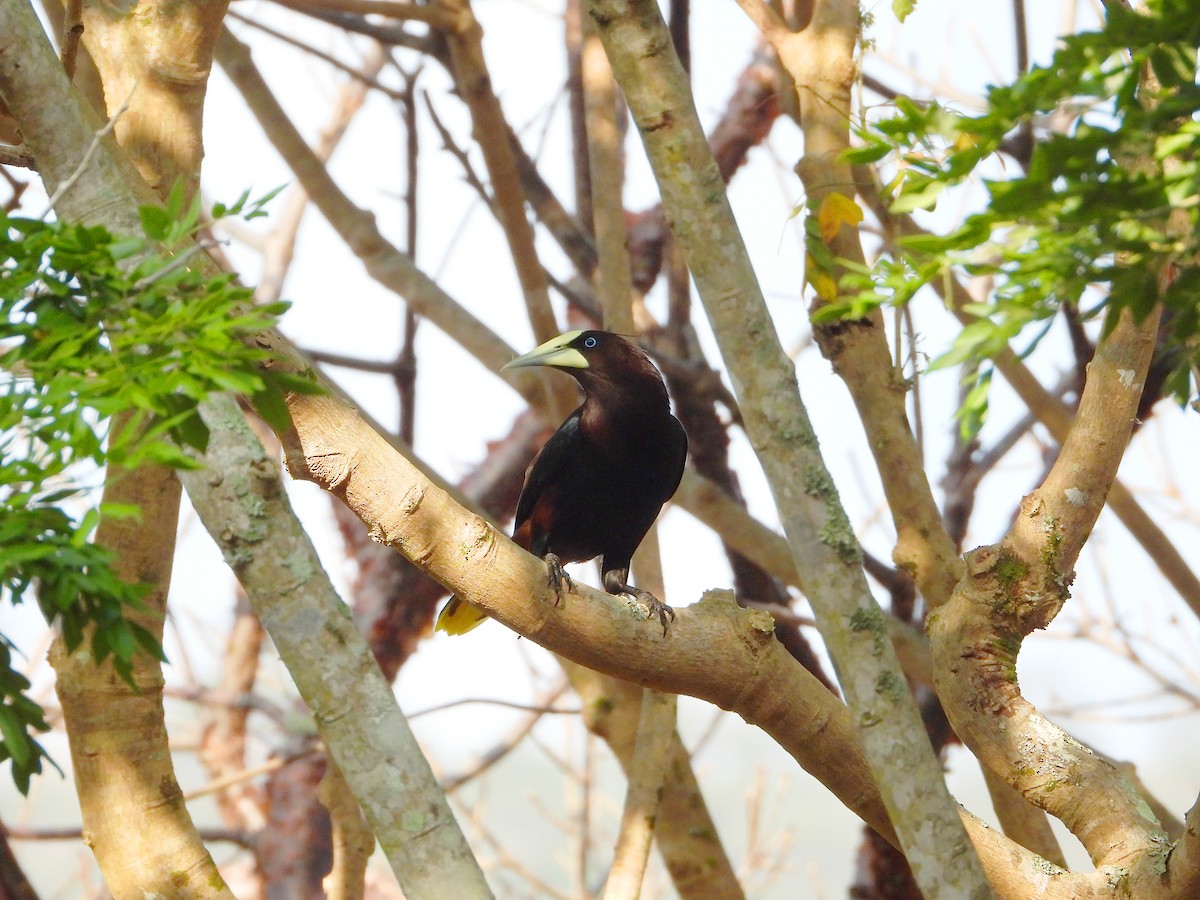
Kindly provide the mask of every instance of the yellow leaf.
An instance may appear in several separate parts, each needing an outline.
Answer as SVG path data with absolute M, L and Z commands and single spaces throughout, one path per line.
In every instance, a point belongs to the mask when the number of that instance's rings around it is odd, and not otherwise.
M 974 148 L 979 142 L 978 136 L 969 132 L 961 131 L 955 138 L 953 146 L 956 151 L 962 151 Z
M 838 293 L 837 283 L 832 278 L 827 275 L 821 274 L 812 282 L 818 295 L 822 300 L 831 301 L 837 299 Z
M 854 226 L 863 220 L 863 212 L 854 200 L 842 194 L 834 192 L 826 196 L 822 202 L 818 214 L 819 229 L 823 240 L 827 243 L 835 236 L 843 225 Z
M 819 298 L 825 301 L 834 301 L 838 295 L 837 282 L 821 268 L 811 254 L 806 254 L 806 278 L 815 290 Z

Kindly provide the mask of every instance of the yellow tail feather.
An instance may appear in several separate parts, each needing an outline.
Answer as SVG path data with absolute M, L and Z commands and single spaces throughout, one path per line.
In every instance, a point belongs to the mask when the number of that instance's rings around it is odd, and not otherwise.
M 470 631 L 489 618 L 482 610 L 453 595 L 437 618 L 435 630 L 444 632 L 450 635 L 461 635 Z

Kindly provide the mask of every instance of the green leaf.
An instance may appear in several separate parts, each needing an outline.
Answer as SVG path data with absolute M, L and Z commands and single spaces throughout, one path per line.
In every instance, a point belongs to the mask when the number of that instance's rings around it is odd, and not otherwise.
M 35 753 L 32 742 L 28 735 L 24 724 L 17 716 L 11 707 L 0 702 L 0 739 L 7 754 L 13 760 L 14 768 L 27 768 L 34 759 Z
M 100 514 L 104 517 L 119 520 L 141 522 L 141 508 L 134 504 L 117 503 L 105 501 L 99 505 Z
M 251 396 L 250 400 L 253 407 L 258 414 L 276 434 L 284 434 L 292 427 L 292 421 L 284 397 L 284 392 L 274 385 L 269 386 Z
M 173 221 L 167 211 L 160 207 L 152 205 L 139 207 L 139 215 L 146 237 L 155 241 L 165 241 L 167 237 Z
M 129 625 L 130 632 L 137 643 L 152 657 L 162 663 L 169 662 L 157 637 L 144 627 L 130 620 Z
M 842 152 L 839 157 L 840 162 L 852 165 L 862 165 L 878 162 L 893 152 L 893 148 L 889 143 L 874 141 L 860 146 L 852 147 Z
M 890 211 L 894 214 L 910 213 L 919 209 L 932 209 L 936 204 L 938 196 L 944 191 L 947 186 L 944 182 L 932 180 L 919 180 L 915 179 L 917 186 L 912 188 L 904 187 L 900 195 L 890 206 Z
M 893 0 L 892 5 L 893 12 L 899 22 L 903 23 L 908 16 L 914 11 L 916 4 L 916 0 Z
M 993 370 L 988 369 L 980 374 L 975 384 L 967 394 L 959 411 L 960 421 L 960 433 L 964 441 L 969 441 L 975 438 L 986 421 Z

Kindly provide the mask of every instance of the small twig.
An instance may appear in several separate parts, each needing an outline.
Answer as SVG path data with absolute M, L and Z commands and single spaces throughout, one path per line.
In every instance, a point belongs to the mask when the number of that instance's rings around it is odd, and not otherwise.
M 393 2 L 389 0 L 275 0 L 278 4 L 302 13 L 321 11 L 340 14 L 377 15 L 401 21 L 416 21 L 441 29 L 454 29 L 457 25 L 455 18 L 438 5 L 419 5 L 407 2 Z
M 911 304 L 904 304 L 901 308 L 901 312 L 908 349 L 907 360 L 910 374 L 909 378 L 913 409 L 913 427 L 918 457 L 924 459 L 924 424 L 922 406 L 921 381 L 921 368 L 919 364 L 917 346 L 918 334 L 913 317 Z
M 441 779 L 442 788 L 448 793 L 455 791 L 464 784 L 478 777 L 504 758 L 527 737 L 541 719 L 544 712 L 539 710 L 530 714 L 512 731 L 490 749 L 481 755 L 478 761 L 468 769 L 458 774 Z M 547 707 L 554 703 L 566 690 L 566 681 L 561 681 L 545 698 L 544 703 Z
M 395 375 L 396 369 L 396 361 L 380 361 L 366 360 L 351 356 L 310 348 L 302 348 L 302 352 L 311 360 L 322 364 L 372 373 L 388 375 Z
M 422 95 L 434 126 L 443 141 L 443 148 L 458 160 L 463 169 L 464 179 L 495 214 L 495 205 L 492 196 L 475 170 L 469 159 L 467 152 L 457 145 L 448 129 L 440 119 L 427 91 L 423 91 Z
M 202 705 L 226 709 L 233 709 L 260 712 L 276 723 L 283 723 L 288 716 L 279 706 L 264 698 L 249 692 L 235 692 L 197 688 L 183 688 L 168 686 L 164 688 L 164 696 L 192 702 Z
M 228 775 L 211 781 L 201 787 L 186 793 L 183 798 L 189 801 L 225 790 L 226 788 L 241 784 L 265 774 L 273 772 L 294 761 L 295 757 L 281 757 L 272 758 L 258 766 L 231 773 Z
M 401 106 L 406 132 L 406 162 L 404 203 L 406 212 L 406 233 L 405 250 L 411 258 L 417 259 L 418 215 L 419 152 L 416 94 L 417 80 L 421 72 L 420 68 L 411 73 L 403 72 L 405 84 L 402 94 Z M 410 307 L 406 305 L 401 340 L 401 348 L 396 359 L 393 377 L 399 405 L 398 432 L 401 439 L 411 446 L 414 442 L 415 431 L 417 363 L 415 343 L 419 319 Z
M 411 720 L 429 714 L 446 710 L 469 704 L 480 704 L 497 706 L 535 713 L 542 715 L 548 714 L 565 715 L 578 715 L 581 711 L 577 708 L 559 708 L 543 704 L 523 704 L 518 702 L 487 698 L 463 698 L 434 706 L 406 715 Z
M 35 842 L 68 840 L 77 841 L 82 839 L 82 828 L 73 826 L 36 828 L 19 826 L 6 826 L 6 832 L 9 839 Z M 223 828 L 199 828 L 199 835 L 204 842 L 229 842 L 252 850 L 257 844 L 257 835 L 247 830 Z
M 229 10 L 228 17 L 244 23 L 284 43 L 294 47 L 319 59 L 339 70 L 379 91 L 394 100 L 403 101 L 403 92 L 387 86 L 378 80 L 329 54 L 233 10 Z
M 327 23 L 353 34 L 359 34 L 372 38 L 389 47 L 403 47 L 419 53 L 428 54 L 434 52 L 435 38 L 441 36 L 434 34 L 417 35 L 401 25 L 372 21 L 360 15 L 315 8 L 307 8 L 295 0 L 275 0 L 279 5 L 298 11 L 313 19 Z
M 0 165 L 8 165 L 31 169 L 36 169 L 36 163 L 34 158 L 23 144 L 16 145 L 4 143 L 0 143 Z

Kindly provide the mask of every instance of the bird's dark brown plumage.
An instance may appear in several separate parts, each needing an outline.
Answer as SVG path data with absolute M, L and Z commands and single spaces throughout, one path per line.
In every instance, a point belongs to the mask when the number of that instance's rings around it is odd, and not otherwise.
M 688 443 L 681 424 L 671 415 L 668 396 L 660 374 L 642 351 L 617 335 L 598 331 L 568 332 L 515 360 L 508 366 L 548 365 L 573 375 L 582 387 L 586 398 L 552 436 L 530 466 L 518 505 L 513 538 L 520 546 L 545 559 L 550 566 L 552 583 L 569 582 L 560 565 L 601 557 L 602 581 L 608 593 L 635 595 L 661 621 L 665 633 L 672 610 L 648 592 L 629 585 L 630 558 L 681 480 Z M 453 599 L 439 617 L 438 628 L 459 634 L 481 621 L 484 614 Z

